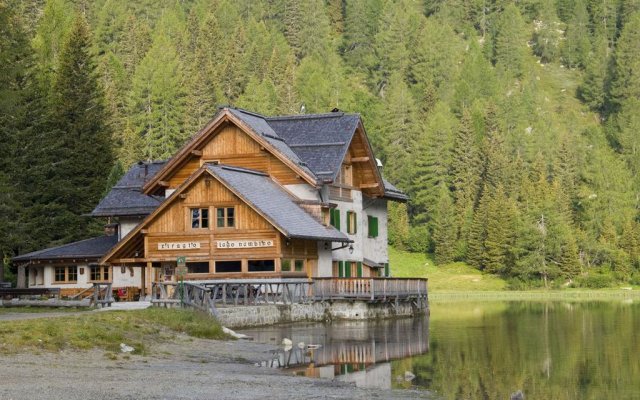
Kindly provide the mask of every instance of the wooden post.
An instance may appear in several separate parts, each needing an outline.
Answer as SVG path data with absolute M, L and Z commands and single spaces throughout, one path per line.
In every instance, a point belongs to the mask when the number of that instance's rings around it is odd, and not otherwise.
M 147 263 L 146 267 L 144 267 L 146 270 L 144 274 L 145 289 L 144 293 L 145 297 L 151 295 L 151 290 L 150 292 L 151 284 L 152 280 L 153 282 L 153 273 L 152 262 L 147 262 Z
M 18 288 L 27 288 L 26 273 L 26 267 L 24 266 L 18 266 L 17 287 Z

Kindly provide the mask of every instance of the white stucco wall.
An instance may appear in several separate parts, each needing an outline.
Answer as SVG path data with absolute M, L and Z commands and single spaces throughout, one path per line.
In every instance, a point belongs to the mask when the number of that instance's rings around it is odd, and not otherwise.
M 37 267 L 37 274 L 35 273 L 36 267 L 29 268 L 28 283 L 28 287 L 47 287 L 65 289 L 87 288 L 92 286 L 90 279 L 90 267 L 86 264 L 77 264 L 78 270 L 77 283 L 62 284 L 54 283 L 55 266 L 51 266 Z M 131 274 L 131 270 L 126 267 L 123 274 L 121 266 L 114 266 L 112 269 L 112 275 L 111 279 L 114 288 L 123 287 L 141 286 L 141 268 L 133 268 L 133 277 Z M 80 274 L 80 268 L 84 268 L 84 273 Z
M 286 189 L 297 197 L 302 200 L 310 200 L 319 201 L 321 200 L 317 189 L 313 188 L 310 184 L 294 184 L 292 185 L 284 185 L 285 190 Z
M 120 240 L 124 237 L 136 227 L 142 220 L 141 218 L 129 217 L 121 217 L 119 220 L 118 239 Z
M 383 199 L 371 199 L 363 196 L 361 192 L 353 190 L 352 194 L 353 202 L 338 201 L 332 200 L 331 202 L 336 203 L 340 212 L 340 230 L 348 236 L 353 242 L 353 253 L 349 252 L 348 247 L 333 252 L 333 260 L 350 261 L 362 261 L 366 258 L 375 262 L 382 263 L 388 262 L 387 223 L 387 201 Z M 370 215 L 378 218 L 378 236 L 375 238 L 368 238 L 368 216 Z M 352 211 L 356 213 L 357 225 L 356 233 L 352 235 L 347 233 L 347 211 Z M 335 243 L 333 247 L 339 247 Z
M 332 267 L 333 257 L 332 253 L 330 249 L 331 243 L 327 243 L 329 248 L 325 250 L 325 242 L 318 242 L 318 262 L 317 277 L 332 277 Z

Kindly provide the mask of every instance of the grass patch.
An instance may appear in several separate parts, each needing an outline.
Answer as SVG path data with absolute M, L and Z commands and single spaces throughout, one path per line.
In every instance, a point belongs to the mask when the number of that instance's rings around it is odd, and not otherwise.
M 428 278 L 430 293 L 436 293 L 440 291 L 495 291 L 504 290 L 507 284 L 505 280 L 494 275 L 485 274 L 466 264 L 462 263 L 453 263 L 440 266 L 436 266 L 432 259 L 421 253 L 414 253 L 398 250 L 391 247 L 389 249 L 390 264 L 392 269 L 392 276 L 400 277 Z
M 58 318 L 3 322 L 0 326 L 0 352 L 11 353 L 27 350 L 59 351 L 66 349 L 78 349 L 82 350 L 98 348 L 117 355 L 120 351 L 120 343 L 124 343 L 135 348 L 134 354 L 146 354 L 149 345 L 173 339 L 177 332 L 200 338 L 215 339 L 229 339 L 222 331 L 222 327 L 212 318 L 205 314 L 190 310 L 151 308 L 144 310 L 104 312 Z
M 18 307 L 4 306 L 0 308 L 0 315 L 4 314 L 17 313 L 46 313 L 57 312 L 55 313 L 64 312 L 77 312 L 88 311 L 92 308 L 84 307 L 25 307 Z

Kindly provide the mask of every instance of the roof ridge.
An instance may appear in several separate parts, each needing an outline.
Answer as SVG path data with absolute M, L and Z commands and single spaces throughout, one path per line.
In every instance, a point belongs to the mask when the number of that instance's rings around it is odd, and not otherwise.
M 240 167 L 225 164 L 209 163 L 205 163 L 209 169 L 209 167 L 219 167 L 225 170 L 244 173 L 256 175 L 261 176 L 268 176 L 267 174 L 261 171 Z
M 269 118 L 266 116 L 253 111 L 248 110 L 241 108 L 230 106 L 224 106 L 220 108 L 224 108 L 231 109 L 250 115 L 264 119 Z
M 65 247 L 97 239 L 107 237 L 111 237 L 107 235 L 102 235 L 96 237 L 84 239 L 68 243 L 39 250 L 23 254 L 13 257 L 15 259 L 25 258 L 23 257 L 28 256 L 42 255 L 53 250 L 57 250 Z
M 305 114 L 281 115 L 279 116 L 266 116 L 268 117 L 261 116 L 267 121 L 288 120 L 309 119 L 334 118 L 346 116 L 359 116 L 360 114 L 356 113 L 334 112 L 327 112 L 329 113 Z

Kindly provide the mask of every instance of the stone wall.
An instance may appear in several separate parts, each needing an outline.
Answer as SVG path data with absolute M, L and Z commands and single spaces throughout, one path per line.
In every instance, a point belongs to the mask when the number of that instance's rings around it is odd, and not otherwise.
M 230 328 L 251 327 L 284 323 L 309 321 L 310 322 L 317 322 L 344 319 L 342 320 L 381 319 L 414 315 L 418 313 L 428 313 L 429 309 L 417 309 L 408 302 L 401 302 L 396 308 L 390 303 L 371 303 L 359 301 L 336 301 L 324 303 L 318 302 L 306 304 L 246 306 L 222 307 L 218 308 L 218 317 L 222 325 Z

